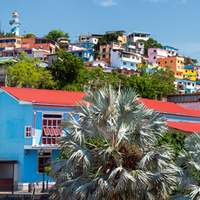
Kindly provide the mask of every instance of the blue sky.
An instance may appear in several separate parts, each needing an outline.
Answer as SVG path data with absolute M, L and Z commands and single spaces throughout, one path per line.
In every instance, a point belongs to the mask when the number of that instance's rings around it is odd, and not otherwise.
M 19 14 L 19 19 L 21 20 L 20 35 L 24 34 L 24 30 L 27 33 L 35 33 L 39 38 L 43 36 L 53 29 L 60 29 L 69 33 L 71 41 L 74 41 L 77 35 L 83 33 L 96 33 L 103 34 L 107 31 L 112 30 L 124 30 L 128 33 L 135 31 L 149 32 L 153 38 L 162 44 L 172 46 L 179 49 L 179 54 L 200 60 L 200 29 L 199 24 L 200 14 L 199 10 L 200 6 L 200 0 L 16 0 L 0 0 L 0 9 L 1 29 L 6 32 L 10 31 L 9 21 L 11 18 L 15 8 Z

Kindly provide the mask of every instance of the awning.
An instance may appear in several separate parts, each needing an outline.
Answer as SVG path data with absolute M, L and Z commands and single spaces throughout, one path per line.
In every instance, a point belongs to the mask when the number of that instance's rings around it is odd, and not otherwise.
M 181 130 L 193 133 L 194 132 L 200 132 L 200 123 L 183 122 L 178 122 L 168 121 L 167 124 L 167 126 Z

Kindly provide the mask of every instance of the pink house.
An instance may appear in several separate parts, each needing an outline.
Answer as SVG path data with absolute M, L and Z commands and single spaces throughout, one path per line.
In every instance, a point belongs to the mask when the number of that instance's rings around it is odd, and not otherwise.
M 200 80 L 200 66 L 194 65 L 194 69 L 196 69 L 196 79 L 199 80 Z
M 157 58 L 163 58 L 170 57 L 176 55 L 176 52 L 171 50 L 172 51 L 158 48 L 149 48 L 148 50 L 149 62 L 152 63 L 157 63 Z
M 149 48 L 148 50 L 149 62 L 152 63 L 157 63 L 157 58 L 166 58 L 167 56 L 167 51 L 163 49 L 157 48 Z

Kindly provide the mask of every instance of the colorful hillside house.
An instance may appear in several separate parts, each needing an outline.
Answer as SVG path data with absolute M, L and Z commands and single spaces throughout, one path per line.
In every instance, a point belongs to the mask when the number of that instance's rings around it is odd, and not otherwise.
M 16 190 L 28 189 L 28 183 L 32 182 L 36 182 L 40 179 L 43 180 L 43 165 L 48 166 L 51 160 L 59 157 L 59 149 L 56 140 L 63 136 L 60 125 L 62 120 L 67 116 L 69 112 L 72 112 L 76 101 L 79 102 L 84 94 L 85 93 L 77 92 L 56 91 L 20 88 L 0 87 L 0 102 L 1 118 L 0 122 L 1 128 L 0 153 L 0 189 L 3 184 L 8 186 L 10 189 L 14 183 Z M 54 181 L 45 175 L 45 181 Z M 43 161 L 43 156 L 39 156 L 41 151 L 44 151 L 44 164 Z
M 195 70 L 193 65 L 185 65 L 184 68 L 183 78 L 186 79 L 193 81 L 196 81 L 196 68 Z

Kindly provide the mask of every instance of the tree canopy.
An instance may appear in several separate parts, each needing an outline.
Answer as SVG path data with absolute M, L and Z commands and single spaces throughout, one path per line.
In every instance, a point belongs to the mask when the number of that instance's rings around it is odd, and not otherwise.
M 166 125 L 165 118 L 158 116 L 156 112 L 145 107 L 138 98 L 136 93 L 132 89 L 121 90 L 118 93 L 110 88 L 88 93 L 83 99 L 84 102 L 77 104 L 74 114 L 69 113 L 62 125 L 66 136 L 59 140 L 59 146 L 62 152 L 69 154 L 66 159 L 59 158 L 53 161 L 50 170 L 49 175 L 53 177 L 56 183 L 52 189 L 52 198 L 56 200 L 63 199 L 106 199 L 125 200 L 132 199 L 136 200 L 159 199 L 167 199 L 173 190 L 177 185 L 178 180 L 176 176 L 179 171 L 173 162 L 174 152 L 170 146 L 166 145 L 155 147 L 157 141 L 167 129 Z M 77 122 L 77 116 L 81 116 Z
M 36 38 L 36 35 L 32 34 L 33 33 L 29 33 L 23 36 L 25 38 Z
M 84 64 L 83 60 L 75 55 L 70 54 L 67 52 L 61 50 L 56 52 L 58 56 L 58 59 L 57 59 L 52 62 L 52 72 L 53 78 L 56 83 L 56 88 L 59 90 L 81 91 L 82 91 L 84 86 L 87 82 L 87 77 L 88 75 L 87 70 L 84 66 Z
M 148 55 L 148 48 L 161 48 L 162 49 L 163 48 L 162 44 L 158 43 L 157 41 L 152 38 L 149 38 L 147 41 L 143 40 L 138 40 L 139 42 L 143 42 L 144 44 L 144 53 L 147 57 Z
M 28 87 L 40 89 L 52 89 L 54 86 L 54 82 L 53 82 L 51 73 L 45 68 L 39 66 L 40 62 L 35 59 L 31 59 L 31 58 L 25 56 L 24 52 L 20 52 L 19 62 L 15 63 L 11 61 L 9 61 L 4 63 L 5 64 L 6 74 L 7 76 L 6 81 L 6 85 L 10 87 Z
M 54 40 L 56 43 L 57 41 L 57 39 L 61 37 L 68 37 L 69 39 L 69 37 L 68 33 L 66 33 L 59 29 L 60 30 L 52 30 L 46 35 L 45 36 L 46 38 Z

